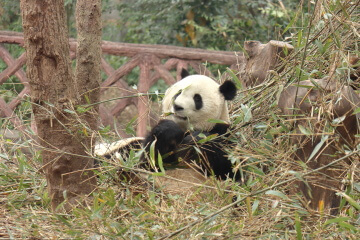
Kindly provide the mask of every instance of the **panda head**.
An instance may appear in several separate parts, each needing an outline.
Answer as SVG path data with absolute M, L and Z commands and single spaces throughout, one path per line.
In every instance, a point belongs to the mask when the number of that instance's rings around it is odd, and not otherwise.
M 225 81 L 221 86 L 212 79 L 203 75 L 189 75 L 187 71 L 183 69 L 182 74 L 183 79 L 171 86 L 166 92 L 163 100 L 162 107 L 163 112 L 166 118 L 173 120 L 185 130 L 192 129 L 202 131 L 210 131 L 214 126 L 216 124 L 208 121 L 211 119 L 221 120 L 229 123 L 229 115 L 226 100 L 232 100 L 236 94 L 236 87 L 234 83 L 230 81 Z

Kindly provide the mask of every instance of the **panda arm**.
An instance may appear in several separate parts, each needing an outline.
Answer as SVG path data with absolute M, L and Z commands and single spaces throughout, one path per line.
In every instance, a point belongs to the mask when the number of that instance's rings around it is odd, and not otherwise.
M 171 120 L 161 120 L 151 131 L 146 137 L 143 143 L 145 149 L 145 153 L 149 156 L 152 143 L 155 141 L 155 154 L 160 153 L 163 157 L 166 153 L 168 155 L 162 160 L 166 163 L 170 163 L 178 161 L 176 157 L 173 153 L 176 149 L 178 145 L 184 140 L 185 132 L 180 128 L 178 124 Z M 154 160 L 157 162 L 157 159 Z

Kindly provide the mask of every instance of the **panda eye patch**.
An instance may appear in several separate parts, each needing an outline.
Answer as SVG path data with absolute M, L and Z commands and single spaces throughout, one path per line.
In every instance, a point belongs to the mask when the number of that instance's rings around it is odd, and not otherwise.
M 195 94 L 193 98 L 194 100 L 196 110 L 200 110 L 203 106 L 203 103 L 202 98 L 200 94 Z

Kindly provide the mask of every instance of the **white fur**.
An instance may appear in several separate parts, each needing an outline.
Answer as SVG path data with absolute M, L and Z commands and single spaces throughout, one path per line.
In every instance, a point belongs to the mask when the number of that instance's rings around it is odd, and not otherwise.
M 203 75 L 189 75 L 166 90 L 162 105 L 165 117 L 174 121 L 185 129 L 189 129 L 209 131 L 214 127 L 215 123 L 208 122 L 209 119 L 217 119 L 229 123 L 228 107 L 223 95 L 220 93 L 219 89 L 220 85 L 210 78 Z M 203 103 L 203 107 L 198 110 L 195 108 L 195 104 L 193 98 L 195 94 L 201 95 Z M 175 113 L 174 108 L 174 104 L 175 104 L 184 108 L 181 112 Z M 173 98 L 181 90 L 181 94 L 174 101 Z M 182 119 L 186 116 L 187 120 Z
M 136 141 L 140 142 L 144 140 L 144 138 L 140 137 L 132 137 L 130 138 L 122 139 L 118 141 L 111 143 L 112 144 L 106 143 L 99 143 L 95 145 L 94 150 L 94 154 L 98 156 L 102 156 L 106 155 L 123 148 L 132 143 Z

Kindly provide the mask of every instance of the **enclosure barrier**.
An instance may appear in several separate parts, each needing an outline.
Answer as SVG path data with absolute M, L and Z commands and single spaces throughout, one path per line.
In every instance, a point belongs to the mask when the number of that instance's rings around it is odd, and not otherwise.
M 267 44 L 262 44 L 257 41 L 247 41 L 244 45 L 247 54 L 239 52 L 206 50 L 201 49 L 160 45 L 136 44 L 102 41 L 102 54 L 127 57 L 128 61 L 116 70 L 102 56 L 101 63 L 102 71 L 108 76 L 101 84 L 101 95 L 105 96 L 110 88 L 118 88 L 123 98 L 116 101 L 112 108 L 107 108 L 104 104 L 100 104 L 99 114 L 103 125 L 114 127 L 114 118 L 119 116 L 129 105 L 136 105 L 138 119 L 136 132 L 138 136 L 144 136 L 151 116 L 149 108 L 150 101 L 148 97 L 137 93 L 146 93 L 159 79 L 163 79 L 168 86 L 180 80 L 181 70 L 191 67 L 198 73 L 214 77 L 206 68 L 203 63 L 213 63 L 227 66 L 235 72 L 246 85 L 262 82 L 268 71 L 274 68 L 283 48 L 292 49 L 291 45 L 276 41 L 271 41 Z M 14 113 L 15 109 L 25 97 L 30 94 L 30 87 L 23 68 L 26 62 L 26 56 L 25 52 L 15 59 L 2 44 L 15 44 L 24 47 L 24 39 L 22 33 L 4 31 L 0 31 L 0 57 L 8 67 L 0 75 L 0 85 L 7 81 L 14 74 L 25 87 L 22 91 L 8 103 L 0 96 L 0 117 L 7 117 L 19 131 L 23 131 L 24 127 L 21 121 Z M 130 87 L 124 79 L 136 67 L 140 68 L 139 79 L 136 88 Z M 77 44 L 75 39 L 69 39 L 71 60 L 76 59 L 76 48 Z M 126 137 L 127 135 L 123 130 L 117 129 L 121 136 Z M 176 70 L 176 78 L 170 71 Z M 138 94 L 139 98 L 129 97 Z

